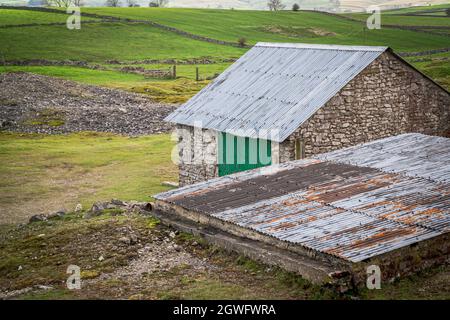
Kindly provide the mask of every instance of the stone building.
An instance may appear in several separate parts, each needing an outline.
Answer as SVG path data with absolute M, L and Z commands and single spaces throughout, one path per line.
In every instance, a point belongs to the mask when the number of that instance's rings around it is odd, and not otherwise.
M 433 135 L 450 136 L 450 93 L 407 63 L 387 47 L 266 43 L 259 43 L 188 102 L 169 115 L 166 120 L 177 124 L 179 153 L 180 185 L 185 185 L 244 170 L 306 157 L 390 136 L 411 132 Z

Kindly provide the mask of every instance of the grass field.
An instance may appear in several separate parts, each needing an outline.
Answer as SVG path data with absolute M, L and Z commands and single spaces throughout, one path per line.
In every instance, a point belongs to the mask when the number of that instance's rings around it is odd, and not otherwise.
M 402 14 L 409 13 L 420 14 L 425 13 L 431 11 L 444 11 L 445 9 L 450 7 L 450 4 L 436 4 L 438 5 L 426 6 L 417 6 L 404 8 L 400 9 L 390 10 L 383 11 L 384 14 Z
M 179 59 L 186 59 L 198 57 L 211 57 L 219 59 L 223 57 L 238 57 L 244 52 L 242 49 L 214 44 L 185 38 L 176 34 L 140 24 L 106 23 L 82 25 L 81 30 L 69 30 L 64 26 L 42 26 L 31 28 L 18 28 L 0 29 L 1 53 L 5 60 L 26 59 L 66 60 L 68 59 L 92 62 L 102 62 L 113 59 L 125 60 L 162 59 L 172 58 Z
M 381 23 L 383 28 L 383 24 L 390 25 L 413 26 L 439 26 L 450 27 L 450 18 L 442 15 L 442 18 L 426 16 L 427 15 L 419 16 L 409 16 L 389 14 L 382 13 L 381 18 Z M 359 13 L 353 14 L 346 14 L 346 16 L 365 22 L 369 16 L 369 14 Z
M 62 14 L 58 14 L 43 12 L 32 11 L 18 10 L 13 10 L 0 8 L 0 26 L 7 25 L 33 24 L 35 23 L 40 24 L 52 23 L 56 22 L 58 23 L 62 23 L 66 22 L 68 16 Z M 81 21 L 86 20 L 100 20 L 95 18 L 87 18 L 81 17 Z
M 171 161 L 171 151 L 174 144 L 168 135 L 157 135 L 135 138 L 124 137 L 106 134 L 92 133 L 51 136 L 0 133 L 0 195 L 0 224 L 23 221 L 33 214 L 58 210 L 62 207 L 72 211 L 78 202 L 86 207 L 97 201 L 115 199 L 149 201 L 151 195 L 167 189 L 160 184 L 164 181 L 177 181 L 177 168 Z
M 427 34 L 404 30 L 384 28 L 380 30 L 364 31 L 361 23 L 312 12 L 279 12 L 275 13 L 256 11 L 134 8 L 84 8 L 83 11 L 132 19 L 148 19 L 192 33 L 217 39 L 236 42 L 243 36 L 251 44 L 259 41 L 300 42 L 346 44 L 387 45 L 398 51 L 418 51 L 448 47 L 448 37 Z M 24 59 L 37 59 L 60 60 L 68 59 L 95 62 L 104 62 L 110 59 L 124 60 L 157 59 L 186 59 L 195 57 L 230 58 L 240 57 L 245 50 L 191 39 L 143 24 L 117 23 L 100 23 L 83 25 L 81 30 L 69 30 L 62 26 L 44 26 L 29 28 L 18 28 L 0 29 L 0 39 L 2 43 L 1 54 L 5 60 Z M 10 23 L 24 23 L 23 17 L 12 10 L 1 9 L 2 17 Z M 48 15 L 50 20 L 61 20 L 65 15 L 55 13 Z M 411 20 L 417 19 L 446 20 L 440 18 L 406 17 Z M 25 15 L 39 15 L 42 13 L 26 13 Z
M 386 45 L 398 51 L 420 51 L 426 48 L 439 48 L 448 46 L 448 38 L 439 36 L 432 36 L 411 31 L 385 28 L 379 30 L 363 31 L 364 24 L 314 12 L 279 12 L 224 10 L 180 9 L 124 8 L 117 10 L 113 8 L 86 8 L 86 12 L 94 13 L 132 19 L 147 19 L 196 34 L 222 40 L 235 41 L 242 37 L 246 38 L 251 45 L 259 41 L 347 44 Z M 409 19 L 414 20 L 415 16 Z

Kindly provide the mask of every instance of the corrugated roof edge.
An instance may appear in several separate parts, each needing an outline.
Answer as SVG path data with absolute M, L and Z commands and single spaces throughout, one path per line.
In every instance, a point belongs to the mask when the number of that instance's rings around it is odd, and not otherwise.
M 389 47 L 383 46 L 364 46 L 342 45 L 332 45 L 300 43 L 276 43 L 262 42 L 258 42 L 254 47 L 267 47 L 282 48 L 305 49 L 329 50 L 335 50 L 358 51 L 366 51 L 383 52 L 390 48 Z

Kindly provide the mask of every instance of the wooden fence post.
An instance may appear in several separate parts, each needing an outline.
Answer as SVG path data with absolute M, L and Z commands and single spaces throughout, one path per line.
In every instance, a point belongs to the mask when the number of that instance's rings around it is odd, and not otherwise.
M 176 79 L 176 65 L 173 65 L 173 69 L 172 74 L 173 78 Z
M 199 68 L 197 65 L 196 70 L 196 81 L 199 81 Z

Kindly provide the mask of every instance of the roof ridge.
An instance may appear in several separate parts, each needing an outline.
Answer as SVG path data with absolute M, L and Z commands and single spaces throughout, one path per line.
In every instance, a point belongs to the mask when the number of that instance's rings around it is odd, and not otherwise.
M 258 42 L 254 47 L 266 47 L 281 48 L 304 49 L 330 50 L 336 50 L 359 51 L 371 51 L 382 52 L 386 51 L 389 47 L 383 46 L 365 46 L 343 45 L 316 44 L 306 43 L 287 43 L 265 42 Z

